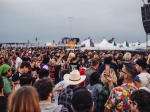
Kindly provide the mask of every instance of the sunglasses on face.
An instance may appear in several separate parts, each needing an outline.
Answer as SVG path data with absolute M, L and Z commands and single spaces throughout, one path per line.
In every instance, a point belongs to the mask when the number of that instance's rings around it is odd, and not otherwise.
M 134 101 L 129 100 L 129 104 L 132 105 L 130 104 L 136 105 L 136 102 Z

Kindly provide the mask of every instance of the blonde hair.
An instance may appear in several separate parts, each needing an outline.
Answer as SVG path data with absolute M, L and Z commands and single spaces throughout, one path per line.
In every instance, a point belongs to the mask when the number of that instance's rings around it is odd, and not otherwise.
M 124 54 L 124 59 L 127 60 L 131 60 L 131 56 L 132 58 L 131 53 L 128 52 Z
M 41 112 L 40 108 L 39 103 L 38 93 L 37 93 L 36 89 L 30 86 L 24 86 L 20 88 L 16 91 L 15 92 L 10 99 L 8 106 L 8 108 L 9 112 Z
M 112 76 L 113 84 L 114 82 L 117 86 L 117 79 L 116 74 L 113 69 L 109 69 L 111 70 L 109 71 L 113 73 L 113 78 Z M 101 75 L 101 81 L 103 84 L 107 84 L 108 82 L 109 81 L 105 78 L 104 71 L 103 72 Z
M 99 59 L 99 58 L 98 54 L 95 54 L 94 57 L 94 59 Z

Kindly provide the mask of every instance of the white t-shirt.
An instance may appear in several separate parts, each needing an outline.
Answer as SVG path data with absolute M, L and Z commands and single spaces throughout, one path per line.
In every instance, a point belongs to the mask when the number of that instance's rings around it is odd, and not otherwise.
M 150 90 L 150 74 L 146 72 L 147 73 L 141 73 L 138 75 L 143 86 L 149 88 Z
M 142 89 L 148 91 L 146 92 L 150 92 L 150 88 L 149 90 L 147 87 L 141 87 L 138 89 Z
M 48 65 L 44 65 L 43 68 L 44 69 L 50 70 L 49 69 Z
M 17 70 L 18 66 L 18 63 L 22 63 L 22 59 L 19 57 L 16 58 L 16 63 L 15 67 Z

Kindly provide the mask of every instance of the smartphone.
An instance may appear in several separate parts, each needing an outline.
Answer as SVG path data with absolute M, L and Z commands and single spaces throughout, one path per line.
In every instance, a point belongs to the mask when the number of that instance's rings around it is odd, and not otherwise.
M 105 73 L 108 77 L 110 74 L 110 65 L 106 65 L 105 63 Z

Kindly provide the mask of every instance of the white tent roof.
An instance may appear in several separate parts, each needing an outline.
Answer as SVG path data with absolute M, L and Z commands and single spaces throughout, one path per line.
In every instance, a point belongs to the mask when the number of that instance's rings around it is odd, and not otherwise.
M 100 50 L 115 50 L 119 49 L 119 48 L 110 43 L 107 43 L 109 42 L 105 39 L 104 38 L 100 44 L 99 42 L 99 46 L 98 44 Z
M 91 44 L 95 44 L 90 40 L 92 39 L 86 39 L 88 40 L 84 40 L 81 44 L 82 45 L 80 46 L 85 45 L 85 47 L 91 47 Z
M 139 49 L 146 49 L 146 42 L 142 43 L 140 45 L 132 47 L 134 48 L 132 49 L 136 49 L 134 50 Z M 148 46 L 150 46 L 150 38 L 147 42 Z
M 135 46 L 132 48 L 134 49 L 146 49 L 146 42 L 144 43 L 139 44 L 141 45 Z M 150 45 L 149 43 L 148 45 Z
M 129 43 L 126 41 L 125 41 L 122 46 L 126 48 L 127 47 L 129 47 Z
M 138 40 L 135 44 L 135 46 L 139 46 L 140 44 L 140 42 Z
M 99 46 L 104 46 L 108 44 L 111 44 L 109 43 L 108 42 L 106 39 L 103 39 L 99 44 Z

